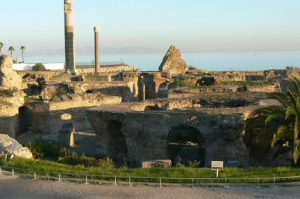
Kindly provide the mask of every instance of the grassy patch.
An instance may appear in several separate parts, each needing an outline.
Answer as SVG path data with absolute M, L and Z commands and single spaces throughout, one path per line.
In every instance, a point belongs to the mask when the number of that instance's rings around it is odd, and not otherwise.
M 270 81 L 224 81 L 219 84 L 224 85 L 230 85 L 245 86 L 265 86 L 274 85 L 274 83 Z
M 210 170 L 209 168 L 203 168 L 199 169 L 195 168 L 180 167 L 174 168 L 161 168 L 145 169 L 137 168 L 139 169 L 118 168 L 114 168 L 106 167 L 108 168 L 98 167 L 85 167 L 81 165 L 69 165 L 46 160 L 29 160 L 18 158 L 16 158 L 9 162 L 0 161 L 1 166 L 18 168 L 34 170 L 41 173 L 49 173 L 53 172 L 62 173 L 69 173 L 85 175 L 94 175 L 117 176 L 121 176 L 128 177 L 126 176 L 139 177 L 158 177 L 181 178 L 215 178 L 215 172 Z M 277 168 L 249 168 L 245 169 L 237 168 L 225 168 L 220 174 L 220 178 L 270 178 L 279 177 L 300 176 L 300 168 L 293 168 L 279 167 Z

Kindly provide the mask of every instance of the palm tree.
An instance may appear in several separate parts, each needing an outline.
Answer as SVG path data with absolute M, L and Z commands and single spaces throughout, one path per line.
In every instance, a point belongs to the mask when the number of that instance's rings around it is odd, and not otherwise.
M 14 47 L 12 46 L 11 45 L 8 49 L 8 52 L 9 50 L 12 58 L 13 55 L 13 51 L 15 51 Z
M 246 122 L 246 131 L 253 131 L 254 129 L 259 130 L 261 136 L 268 134 L 272 134 L 273 138 L 271 142 L 272 147 L 279 144 L 283 147 L 285 147 L 293 151 L 293 159 L 296 164 L 300 157 L 300 139 L 299 135 L 300 125 L 300 81 L 295 78 L 291 79 L 292 86 L 288 91 L 286 95 L 282 94 L 273 94 L 270 98 L 276 99 L 282 106 L 276 106 L 266 107 L 258 109 L 251 114 L 249 118 Z
M 22 55 L 22 61 L 24 64 L 24 52 L 26 48 L 25 46 L 21 46 L 20 51 L 21 49 Z
M 0 56 L 2 53 L 2 49 L 4 45 L 1 41 L 0 43 Z

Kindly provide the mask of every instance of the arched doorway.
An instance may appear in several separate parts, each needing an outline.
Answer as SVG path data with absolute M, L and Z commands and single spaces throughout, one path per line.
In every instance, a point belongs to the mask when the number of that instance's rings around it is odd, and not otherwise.
M 190 165 L 191 163 L 195 163 L 199 166 L 203 166 L 205 162 L 205 154 L 204 139 L 202 134 L 195 128 L 190 126 L 185 125 L 181 125 L 174 128 L 172 128 L 168 135 L 168 148 L 171 161 L 172 159 L 173 166 L 175 166 L 179 164 Z
M 122 127 L 122 123 L 120 121 L 112 120 L 110 121 L 109 122 L 107 127 L 108 137 L 108 151 L 110 155 L 117 163 L 121 163 L 121 164 L 125 162 L 127 158 L 127 155 L 128 151 L 126 142 L 125 137 L 122 133 L 121 131 Z
M 32 126 L 32 120 L 31 115 L 29 110 L 26 106 L 22 106 L 21 108 L 20 106 L 18 113 L 19 111 L 18 124 L 18 131 L 17 133 L 18 135 L 26 133 L 30 131 Z

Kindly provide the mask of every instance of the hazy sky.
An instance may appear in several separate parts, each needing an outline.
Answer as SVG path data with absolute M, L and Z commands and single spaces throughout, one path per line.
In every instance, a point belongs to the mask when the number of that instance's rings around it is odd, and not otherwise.
M 172 43 L 186 51 L 244 51 L 273 50 L 300 50 L 300 0 L 294 0 L 75 0 L 75 17 L 76 45 L 78 49 L 90 49 L 93 45 L 93 26 L 98 25 L 103 29 L 101 34 L 102 46 L 114 48 L 135 47 L 147 47 L 165 51 Z M 34 52 L 42 49 L 47 50 L 64 49 L 64 25 L 63 0 L 2 0 L 0 14 L 1 20 L 0 39 L 5 45 L 5 52 L 8 46 L 12 45 L 17 49 L 22 45 L 26 46 L 28 51 Z

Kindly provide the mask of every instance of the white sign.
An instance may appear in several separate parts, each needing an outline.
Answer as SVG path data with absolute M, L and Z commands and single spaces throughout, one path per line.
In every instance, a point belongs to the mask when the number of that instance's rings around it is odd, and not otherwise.
M 224 168 L 224 162 L 222 161 L 212 161 L 211 165 L 211 169 L 216 170 L 214 169 L 219 169 L 220 170 Z

